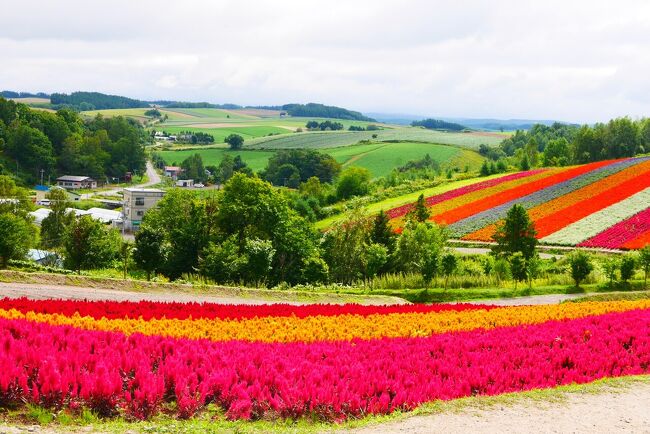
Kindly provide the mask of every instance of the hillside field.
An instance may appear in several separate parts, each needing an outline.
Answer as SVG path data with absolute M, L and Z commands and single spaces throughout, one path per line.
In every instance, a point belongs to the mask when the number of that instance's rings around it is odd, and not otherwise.
M 650 242 L 650 157 L 639 157 L 605 161 L 570 167 L 537 169 L 494 178 L 427 197 L 426 201 L 431 213 L 430 220 L 447 226 L 453 237 L 471 241 L 491 241 L 497 225 L 515 203 L 525 207 L 535 225 L 538 238 L 542 244 L 617 249 L 637 249 Z M 413 204 L 408 204 L 387 210 L 394 228 L 399 232 L 403 226 L 405 216 Z
M 332 155 L 344 168 L 353 166 L 367 168 L 375 178 L 387 175 L 391 170 L 404 164 L 409 161 L 423 158 L 427 153 L 444 167 L 457 167 L 463 170 L 467 164 L 470 170 L 477 170 L 482 162 L 482 157 L 475 152 L 451 146 L 426 143 L 418 143 L 401 142 L 397 143 L 377 143 L 322 149 L 322 152 Z M 170 164 L 179 163 L 189 156 L 196 153 L 200 154 L 205 165 L 218 165 L 225 154 L 229 154 L 233 156 L 239 155 L 255 172 L 264 169 L 268 160 L 276 151 L 272 150 L 255 150 L 245 149 L 238 151 L 231 151 L 226 148 L 204 148 L 173 151 L 160 151 L 159 154 Z

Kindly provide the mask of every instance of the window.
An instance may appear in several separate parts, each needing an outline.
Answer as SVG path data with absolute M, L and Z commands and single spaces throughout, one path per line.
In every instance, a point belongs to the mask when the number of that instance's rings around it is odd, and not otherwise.
M 144 215 L 144 211 L 140 210 L 136 212 L 137 216 L 142 216 Z
M 135 200 L 135 206 L 144 206 L 144 197 L 136 197 Z

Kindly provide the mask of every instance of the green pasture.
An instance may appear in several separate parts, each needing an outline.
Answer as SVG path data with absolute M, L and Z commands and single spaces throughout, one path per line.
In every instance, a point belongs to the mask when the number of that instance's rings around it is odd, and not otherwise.
M 331 155 L 345 167 L 354 166 L 368 168 L 374 177 L 385 176 L 396 167 L 400 166 L 411 160 L 422 159 L 427 153 L 444 167 L 457 166 L 463 170 L 465 164 L 470 164 L 470 170 L 476 170 L 483 159 L 474 152 L 450 146 L 426 143 L 399 143 L 375 143 L 337 148 L 325 149 L 321 151 Z M 264 169 L 268 160 L 276 151 L 272 150 L 259 150 L 243 149 L 239 151 L 234 151 L 221 147 L 212 147 L 204 149 L 198 148 L 178 150 L 167 150 L 158 152 L 169 164 L 179 163 L 189 156 L 198 153 L 202 158 L 205 165 L 217 165 L 227 153 L 233 156 L 238 155 L 255 171 Z
M 156 125 L 155 129 L 158 131 L 164 131 L 173 134 L 177 134 L 183 131 L 204 132 L 203 133 L 211 134 L 215 139 L 215 143 L 224 143 L 225 138 L 231 134 L 237 134 L 241 136 L 246 140 L 269 135 L 270 134 L 284 134 L 289 131 L 285 128 L 264 125 L 252 126 L 238 126 L 234 123 L 231 127 L 213 128 L 202 128 L 194 126 L 174 126 Z
M 210 148 L 208 149 L 191 149 L 175 151 L 160 151 L 159 153 L 165 160 L 169 164 L 179 164 L 185 159 L 190 156 L 198 153 L 202 157 L 204 165 L 218 165 L 226 154 L 230 154 L 233 158 L 238 155 L 249 165 L 253 171 L 259 171 L 265 168 L 268 160 L 275 152 L 273 151 L 256 151 L 248 150 L 232 151 L 227 148 Z
M 81 112 L 81 115 L 89 117 L 94 117 L 99 114 L 105 117 L 110 117 L 121 116 L 133 118 L 142 121 L 152 119 L 143 114 L 152 108 L 135 108 L 133 109 L 111 109 L 87 111 Z M 192 117 L 169 110 L 159 109 L 162 115 L 167 114 L 170 120 L 181 120 L 188 121 Z
M 311 148 L 316 149 L 340 147 L 352 145 L 364 141 L 400 141 L 433 143 L 459 146 L 471 149 L 476 149 L 482 144 L 495 145 L 501 141 L 503 137 L 479 135 L 474 133 L 457 133 L 429 130 L 411 127 L 402 127 L 373 131 L 352 132 L 348 131 L 333 132 L 312 132 L 296 133 L 279 136 L 263 137 L 249 141 L 246 146 L 250 148 L 259 149 Z

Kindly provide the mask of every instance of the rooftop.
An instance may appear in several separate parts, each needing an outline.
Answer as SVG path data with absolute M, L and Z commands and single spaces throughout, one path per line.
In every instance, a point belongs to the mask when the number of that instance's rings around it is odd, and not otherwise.
M 165 191 L 160 189 L 146 188 L 142 188 L 128 187 L 130 188 L 125 188 L 122 190 L 127 191 L 133 193 L 165 193 Z
M 89 181 L 93 181 L 93 179 L 87 176 L 77 176 L 65 175 L 67 176 L 62 176 L 58 178 L 57 177 L 57 181 L 67 181 L 76 182 Z

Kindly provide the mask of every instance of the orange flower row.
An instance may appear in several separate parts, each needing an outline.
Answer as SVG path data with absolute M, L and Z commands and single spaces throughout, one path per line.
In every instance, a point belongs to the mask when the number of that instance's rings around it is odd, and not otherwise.
M 439 212 L 433 215 L 432 218 L 435 222 L 440 223 L 451 224 L 463 219 L 533 193 L 543 189 L 568 180 L 606 165 L 611 164 L 611 161 L 603 161 L 580 166 L 553 170 L 545 173 L 550 176 L 541 177 L 537 179 L 526 178 L 530 182 L 526 182 L 514 188 L 507 189 L 494 194 L 484 196 L 480 199 L 473 202 L 465 203 L 464 206 L 454 208 L 441 213 Z
M 593 205 L 581 205 L 584 201 L 589 201 L 599 196 L 608 197 L 612 200 L 621 196 L 615 192 L 621 187 L 626 193 L 631 191 L 630 195 L 642 190 L 650 179 L 650 160 L 628 168 L 584 187 L 530 209 L 528 212 L 531 219 L 535 223 L 539 238 L 549 234 L 549 230 L 563 227 L 550 223 L 558 221 L 555 217 L 568 208 L 573 207 L 577 209 L 593 209 Z M 463 237 L 462 239 L 478 241 L 490 241 L 496 231 L 497 223 L 485 227 Z M 642 178 L 640 183 L 638 178 Z
M 66 325 L 88 330 L 97 330 L 178 338 L 207 339 L 214 341 L 293 342 L 342 341 L 405 337 L 422 337 L 443 333 L 542 323 L 552 320 L 565 320 L 616 312 L 650 308 L 650 300 L 632 301 L 569 303 L 556 305 L 518 306 L 501 308 L 415 313 L 374 314 L 366 316 L 348 314 L 336 316 L 312 316 L 301 318 L 293 316 L 238 319 L 132 319 L 128 318 L 112 319 L 95 319 L 89 316 L 35 313 L 31 312 L 24 313 L 14 309 L 6 310 L 0 309 L 0 318 L 25 320 L 53 325 Z

